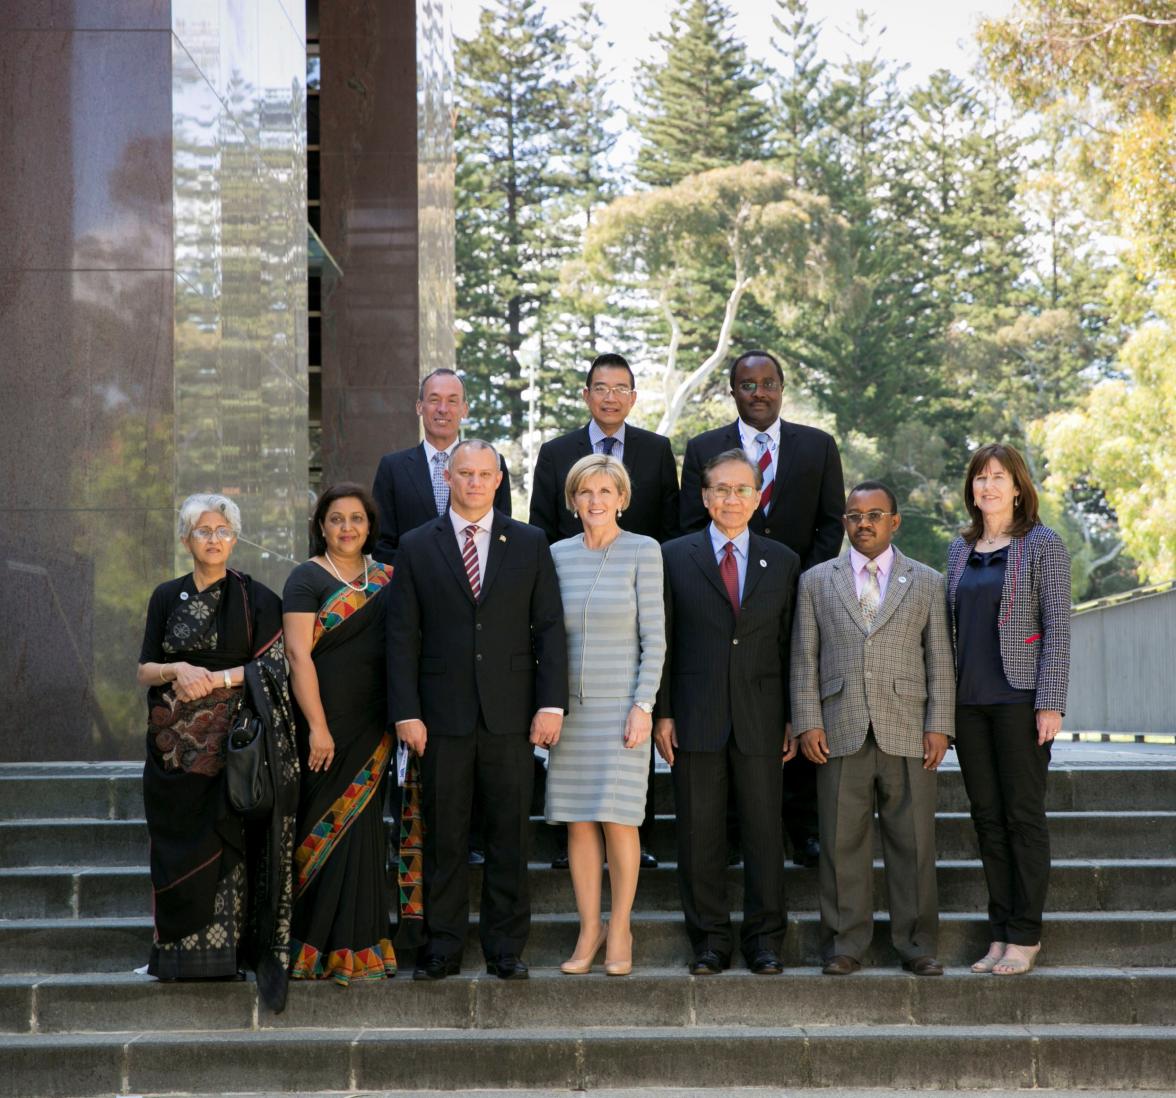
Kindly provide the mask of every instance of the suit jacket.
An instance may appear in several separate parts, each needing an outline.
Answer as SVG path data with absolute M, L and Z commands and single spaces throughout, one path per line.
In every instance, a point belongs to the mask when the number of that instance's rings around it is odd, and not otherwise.
M 663 436 L 626 424 L 622 459 L 632 481 L 632 497 L 618 523 L 623 529 L 650 537 L 662 544 L 678 534 L 679 492 L 676 465 L 669 440 Z M 567 508 L 564 491 L 567 475 L 575 462 L 594 452 L 586 426 L 544 443 L 539 452 L 536 464 L 530 506 L 529 523 L 542 529 L 550 544 L 582 533 L 582 522 Z
M 785 726 L 789 718 L 789 649 L 799 559 L 789 547 L 752 533 L 749 540 L 747 573 L 737 621 L 723 584 L 707 529 L 675 539 L 663 546 L 666 599 L 667 655 L 654 716 L 674 719 L 679 748 L 688 751 L 716 751 L 723 748 L 731 734 L 743 754 L 779 758 L 783 750 Z
M 1064 543 L 1053 530 L 1039 523 L 1024 536 L 1010 542 L 998 621 L 1001 657 L 1006 678 L 1014 689 L 1036 690 L 1035 708 L 1065 712 L 1067 698 L 1071 620 L 1071 560 Z M 955 642 L 955 598 L 960 579 L 973 546 L 958 537 L 949 546 L 947 585 L 953 647 Z
M 835 441 L 830 434 L 809 426 L 782 421 L 772 502 L 766 517 L 758 508 L 749 524 L 752 531 L 787 545 L 799 556 L 804 570 L 835 556 L 841 548 L 843 533 L 841 518 L 844 511 L 845 495 L 841 458 Z M 742 450 L 737 420 L 728 425 L 701 434 L 688 442 L 683 466 L 681 496 L 681 530 L 686 532 L 705 528 L 710 520 L 701 498 L 701 472 L 708 460 L 727 450 Z
M 372 556 L 381 563 L 394 564 L 400 539 L 405 533 L 438 517 L 432 487 L 431 471 L 423 443 L 416 446 L 384 455 L 381 459 L 375 476 L 372 493 L 377 506 L 379 521 L 379 537 Z M 500 455 L 500 467 L 504 476 L 494 498 L 494 508 L 509 517 L 512 513 L 509 474 L 505 462 Z
M 390 727 L 400 720 L 423 719 L 430 736 L 474 734 L 480 710 L 488 731 L 500 735 L 527 735 L 534 712 L 541 707 L 568 709 L 568 661 L 560 590 L 550 551 L 541 532 L 494 511 L 484 582 L 475 602 L 448 514 L 403 535 L 388 596 L 387 651 Z
M 871 723 L 879 746 L 890 755 L 922 757 L 924 731 L 954 735 L 955 674 L 944 599 L 943 575 L 895 550 L 893 565 L 884 599 L 870 630 L 862 615 L 848 551 L 837 559 L 815 566 L 801 576 L 793 631 L 791 682 L 795 736 L 811 728 L 824 728 L 831 757 L 850 755 L 861 748 Z

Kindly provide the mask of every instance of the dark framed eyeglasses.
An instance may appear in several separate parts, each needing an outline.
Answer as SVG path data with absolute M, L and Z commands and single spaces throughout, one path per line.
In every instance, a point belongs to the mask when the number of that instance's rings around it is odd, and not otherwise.
M 742 392 L 749 394 L 753 393 L 760 389 L 766 392 L 774 393 L 781 389 L 781 383 L 776 379 L 769 379 L 762 381 L 746 380 L 738 382 L 736 387 Z

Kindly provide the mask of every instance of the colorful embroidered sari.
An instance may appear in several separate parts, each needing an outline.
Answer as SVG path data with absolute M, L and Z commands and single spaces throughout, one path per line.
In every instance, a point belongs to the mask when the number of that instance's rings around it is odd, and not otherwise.
M 396 956 L 388 935 L 388 906 L 382 784 L 394 754 L 395 738 L 387 732 L 385 629 L 386 588 L 393 570 L 377 563 L 369 566 L 363 592 L 327 579 L 318 565 L 309 562 L 297 568 L 286 585 L 285 612 L 304 611 L 308 592 L 322 600 L 315 613 L 311 654 L 318 676 L 319 694 L 334 743 L 334 758 L 327 771 L 311 772 L 306 766 L 310 730 L 300 712 L 296 716 L 303 771 L 294 862 L 294 901 L 291 977 L 295 979 L 331 979 L 341 985 L 396 975 Z

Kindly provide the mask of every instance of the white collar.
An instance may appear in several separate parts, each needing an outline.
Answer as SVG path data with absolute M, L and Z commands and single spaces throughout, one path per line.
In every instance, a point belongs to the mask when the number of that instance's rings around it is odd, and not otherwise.
M 770 437 L 773 451 L 778 448 L 781 433 L 782 421 L 778 416 L 776 421 L 762 432 L 739 418 L 737 422 L 741 442 L 745 447 L 756 440 L 757 435 L 763 433 Z

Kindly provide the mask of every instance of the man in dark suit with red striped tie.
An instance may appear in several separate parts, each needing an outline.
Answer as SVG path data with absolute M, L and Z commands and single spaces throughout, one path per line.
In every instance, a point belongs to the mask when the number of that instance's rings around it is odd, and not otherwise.
M 702 495 L 701 470 L 713 456 L 732 449 L 740 449 L 759 467 L 764 482 L 760 502 L 748 526 L 755 533 L 786 544 L 800 557 L 802 571 L 838 555 L 843 539 L 844 485 L 840 455 L 834 438 L 822 430 L 780 419 L 784 373 L 777 359 L 767 351 L 755 350 L 742 353 L 732 364 L 729 381 L 739 417 L 731 424 L 703 433 L 688 442 L 684 460 L 681 496 L 681 531 L 700 530 L 709 522 Z M 816 866 L 818 855 L 815 768 L 800 756 L 784 770 L 784 820 L 797 864 Z

